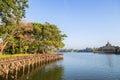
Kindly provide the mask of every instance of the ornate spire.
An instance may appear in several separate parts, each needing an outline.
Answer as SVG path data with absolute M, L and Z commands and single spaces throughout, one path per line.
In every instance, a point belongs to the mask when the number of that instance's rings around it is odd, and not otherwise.
M 109 42 L 109 40 L 106 45 L 108 47 L 112 46 L 111 45 Z

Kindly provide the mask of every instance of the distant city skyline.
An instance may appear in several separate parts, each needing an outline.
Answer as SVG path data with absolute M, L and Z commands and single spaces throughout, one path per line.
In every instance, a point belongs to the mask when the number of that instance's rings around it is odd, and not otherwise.
M 89 47 L 93 47 L 91 48 L 103 46 L 107 43 L 108 40 L 112 45 L 120 46 L 120 36 L 119 38 L 120 30 L 120 0 L 39 0 L 33 1 L 35 0 L 29 0 L 29 9 L 27 9 L 26 18 L 25 20 L 28 22 L 38 22 L 42 23 L 47 22 L 57 25 L 63 33 L 67 34 L 68 36 L 69 37 L 64 40 L 65 46 L 65 48 L 84 49 L 83 48 Z

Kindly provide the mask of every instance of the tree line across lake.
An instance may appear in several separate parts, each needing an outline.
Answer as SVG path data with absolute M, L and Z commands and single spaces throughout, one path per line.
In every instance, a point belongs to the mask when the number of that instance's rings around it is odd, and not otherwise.
M 0 17 L 1 21 L 0 28 L 0 37 L 2 40 L 2 42 L 0 42 L 0 54 L 7 53 L 11 54 L 22 53 L 41 53 L 45 54 L 46 53 L 50 53 L 55 51 L 59 49 L 60 48 L 64 47 L 64 43 L 62 42 L 66 36 L 66 34 L 62 34 L 61 30 L 55 25 L 47 22 L 43 24 L 34 22 L 27 23 L 20 20 L 24 17 L 25 17 L 25 9 L 28 8 L 28 3 L 27 5 L 28 0 L 0 0 Z

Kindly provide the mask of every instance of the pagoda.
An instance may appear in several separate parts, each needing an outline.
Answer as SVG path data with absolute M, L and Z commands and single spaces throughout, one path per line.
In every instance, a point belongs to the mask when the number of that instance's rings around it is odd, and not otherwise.
M 106 45 L 96 49 L 94 52 L 99 53 L 120 53 L 120 48 L 117 46 L 112 46 L 108 41 Z

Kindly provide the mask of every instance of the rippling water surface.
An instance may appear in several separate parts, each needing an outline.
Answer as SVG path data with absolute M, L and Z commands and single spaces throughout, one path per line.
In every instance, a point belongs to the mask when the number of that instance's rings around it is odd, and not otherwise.
M 44 68 L 38 71 L 34 74 L 31 76 L 30 77 L 31 80 L 120 80 L 120 55 L 110 54 L 111 55 L 106 54 L 102 54 L 86 53 L 64 53 L 64 59 L 60 61 L 46 65 Z

